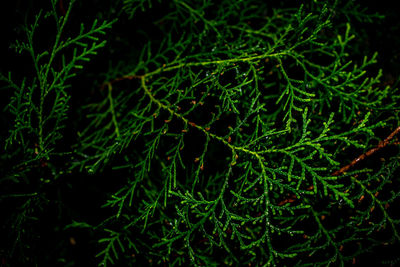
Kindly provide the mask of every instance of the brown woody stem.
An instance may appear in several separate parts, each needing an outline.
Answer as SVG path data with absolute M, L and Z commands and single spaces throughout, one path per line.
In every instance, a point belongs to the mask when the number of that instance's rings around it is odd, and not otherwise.
M 400 131 L 400 126 L 399 126 L 385 139 L 382 141 L 380 141 L 378 145 L 365 153 L 359 156 L 352 161 L 347 165 L 336 171 L 332 173 L 333 176 L 337 176 L 341 175 L 353 166 L 367 157 L 371 155 L 388 145 L 395 135 L 397 135 Z

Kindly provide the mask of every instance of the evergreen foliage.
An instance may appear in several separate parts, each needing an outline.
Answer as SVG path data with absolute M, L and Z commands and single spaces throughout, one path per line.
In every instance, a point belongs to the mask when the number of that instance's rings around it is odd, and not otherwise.
M 0 203 L 2 210 L 2 266 L 26 264 L 74 266 L 85 261 L 72 250 L 81 241 L 89 264 L 102 266 L 148 264 L 155 265 L 192 266 L 342 266 L 365 261 L 395 265 L 400 259 L 390 251 L 399 249 L 400 233 L 398 212 L 400 195 L 398 134 L 399 130 L 399 92 L 395 84 L 385 84 L 377 53 L 364 55 L 361 25 L 384 20 L 384 16 L 373 13 L 352 1 L 307 1 L 295 4 L 253 0 L 232 1 L 192 0 L 155 1 L 147 0 L 120 0 L 103 10 L 91 10 L 89 19 L 72 15 L 86 5 L 77 1 L 50 0 L 22 29 L 26 36 L 13 42 L 13 48 L 18 54 L 29 55 L 29 71 L 4 72 L 0 77 L 4 85 L 0 92 L 5 99 L 1 138 L 4 151 L 1 156 Z M 47 246 L 40 241 L 54 235 L 58 241 L 51 249 L 56 255 L 42 255 Z

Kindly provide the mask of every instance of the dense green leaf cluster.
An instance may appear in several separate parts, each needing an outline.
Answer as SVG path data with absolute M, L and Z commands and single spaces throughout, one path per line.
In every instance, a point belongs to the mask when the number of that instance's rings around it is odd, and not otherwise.
M 247 0 L 237 1 L 219 0 L 170 1 L 122 0 L 99 20 L 77 24 L 76 35 L 69 36 L 74 30 L 64 31 L 78 3 L 69 0 L 64 10 L 62 1 L 52 0 L 48 13 L 41 11 L 24 30 L 26 38 L 14 44 L 15 51 L 30 55 L 32 73 L 14 78 L 14 72 L 0 76 L 7 85 L 3 91 L 10 97 L 6 107 L 10 126 L 2 137 L 5 152 L 2 158 L 1 196 L 2 206 L 13 205 L 18 209 L 8 211 L 3 225 L 13 228 L 6 240 L 16 241 L 0 252 L 6 262 L 41 262 L 34 256 L 27 256 L 30 246 L 37 246 L 34 230 L 27 230 L 31 221 L 42 220 L 49 202 L 55 202 L 64 221 L 56 231 L 66 233 L 84 231 L 90 236 L 87 246 L 95 247 L 96 265 L 109 266 L 118 263 L 128 266 L 137 264 L 172 265 L 340 266 L 361 261 L 382 248 L 398 249 L 400 238 L 398 212 L 400 191 L 398 142 L 394 136 L 386 142 L 379 142 L 399 126 L 399 98 L 396 86 L 382 85 L 383 70 L 376 70 L 377 53 L 364 56 L 353 23 L 373 22 L 384 18 L 348 1 L 307 1 L 303 4 L 271 4 L 267 1 Z M 101 195 L 101 210 L 94 219 L 74 214 L 60 187 L 77 187 L 72 178 L 101 180 L 106 185 L 98 195 L 83 187 L 86 199 Z M 36 47 L 35 33 L 48 21 L 55 24 L 52 46 Z M 105 53 L 109 69 L 86 67 L 97 53 Z M 357 158 L 373 148 L 386 149 L 381 161 L 368 155 Z M 400 259 L 389 253 L 373 260 L 393 264 Z M 56 261 L 73 265 L 77 263 L 64 250 Z M 79 74 L 89 82 L 89 89 L 79 83 Z M 355 159 L 349 171 L 337 171 Z M 75 93 L 74 87 L 88 91 Z M 70 245 L 75 245 L 76 240 L 70 237 Z

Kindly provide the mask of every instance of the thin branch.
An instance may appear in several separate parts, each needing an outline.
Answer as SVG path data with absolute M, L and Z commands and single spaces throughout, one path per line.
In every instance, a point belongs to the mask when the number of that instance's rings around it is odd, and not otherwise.
M 336 171 L 332 173 L 333 176 L 337 176 L 341 175 L 359 162 L 363 160 L 367 157 L 370 156 L 379 150 L 383 148 L 388 145 L 395 135 L 397 135 L 400 131 L 400 126 L 399 126 L 385 139 L 384 140 L 379 142 L 379 143 L 376 147 L 371 149 L 365 153 L 359 156 L 352 161 L 347 165 Z

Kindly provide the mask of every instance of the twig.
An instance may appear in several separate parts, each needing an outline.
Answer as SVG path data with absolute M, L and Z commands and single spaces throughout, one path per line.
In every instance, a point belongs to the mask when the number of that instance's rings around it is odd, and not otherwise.
M 385 139 L 384 140 L 379 142 L 378 146 L 375 146 L 377 147 L 371 149 L 365 153 L 356 158 L 347 165 L 336 171 L 331 174 L 334 176 L 338 176 L 342 174 L 359 162 L 363 160 L 367 157 L 373 154 L 379 150 L 383 148 L 388 145 L 391 140 L 392 140 L 394 136 L 400 132 L 400 126 L 399 126 Z
M 114 79 L 110 81 L 104 82 L 100 87 L 102 91 L 105 87 L 124 80 L 140 79 L 144 76 L 142 75 L 126 75 Z
M 382 141 L 380 141 L 377 147 L 371 149 L 365 153 L 361 155 L 352 161 L 352 162 L 338 170 L 332 173 L 333 176 L 337 176 L 341 175 L 354 165 L 363 160 L 367 157 L 371 155 L 388 145 L 391 140 L 392 140 L 394 136 L 400 132 L 400 126 L 399 126 L 385 139 Z M 281 201 L 276 205 L 280 206 L 284 205 L 287 203 L 291 203 L 295 201 L 296 201 L 296 196 L 293 194 Z M 311 186 L 306 190 L 310 191 L 315 187 Z M 395 141 L 397 142 L 392 143 L 396 145 L 400 144 L 400 142 Z

